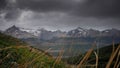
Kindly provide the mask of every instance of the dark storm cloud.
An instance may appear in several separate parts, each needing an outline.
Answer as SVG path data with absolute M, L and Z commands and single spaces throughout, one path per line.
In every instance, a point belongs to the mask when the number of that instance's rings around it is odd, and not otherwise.
M 15 1 L 17 0 L 0 0 L 0 10 L 1 8 L 0 13 L 0 18 L 2 14 L 4 14 L 4 18 L 2 15 L 2 18 L 6 19 L 6 21 L 16 20 L 20 15 L 21 14 L 21 10 L 19 10 L 19 8 L 17 6 Z
M 105 17 L 110 17 L 108 16 L 113 17 L 115 17 L 113 16 L 118 17 L 120 16 L 120 3 L 119 5 L 120 1 L 120 0 L 88 0 L 83 4 L 79 4 L 79 5 L 76 11 L 77 11 L 77 14 L 83 16 L 92 16 Z
M 52 29 L 56 29 L 59 27 L 61 29 L 67 29 L 76 27 L 80 26 L 89 27 L 94 27 L 102 29 L 103 28 L 117 27 L 118 29 L 120 26 L 120 6 L 120 0 L 0 0 L 0 18 L 0 23 L 1 23 L 4 25 L 8 25 L 9 22 L 11 26 L 13 23 L 18 25 L 23 26 L 25 27 L 30 25 L 30 27 L 36 26 L 45 27 L 43 26 L 50 27 L 50 28 L 56 26 L 56 27 Z M 5 23 L 2 23 L 3 21 Z M 34 26 L 33 24 L 34 21 Z M 2 26 L 1 24 L 0 26 Z
M 8 21 L 13 20 L 17 20 L 15 19 L 19 18 L 20 14 L 21 16 L 21 11 L 18 9 L 14 9 L 6 11 L 6 15 L 3 17 Z
M 7 3 L 7 1 L 5 0 L 0 0 L 0 10 L 4 9 L 6 7 Z
M 99 16 L 97 17 L 101 16 L 99 17 L 103 16 L 102 17 L 106 16 L 104 17 L 115 16 L 120 16 L 120 6 L 119 8 L 120 4 L 119 5 L 120 1 L 120 0 L 28 0 L 30 1 L 26 0 L 17 0 L 17 6 L 22 9 L 29 9 L 35 11 L 40 11 L 38 12 L 45 11 L 43 12 L 47 11 L 45 12 L 54 11 L 61 11 L 72 12 L 72 14 L 83 16 Z
M 15 9 L 14 10 L 12 8 L 18 8 L 22 10 L 28 10 L 40 12 L 53 12 L 51 11 L 58 12 L 62 12 L 69 13 L 71 15 L 82 16 L 89 17 L 87 16 L 100 17 L 119 17 L 120 15 L 120 6 L 119 8 L 120 4 L 119 5 L 120 1 L 120 0 L 0 0 L 0 8 L 2 9 L 6 7 L 7 4 L 7 8 L 10 8 L 9 10 L 10 12 L 7 13 L 8 17 L 7 15 L 6 18 L 11 18 L 9 17 L 13 18 L 11 19 L 16 18 L 15 15 L 18 16 L 16 13 L 18 12 L 19 14 L 18 10 Z M 12 9 L 12 10 L 11 12 L 10 9 L 11 10 Z M 16 2 L 13 2 L 14 1 Z
M 22 9 L 28 9 L 36 11 L 68 11 L 69 10 L 74 6 L 71 2 L 71 0 L 28 0 L 30 1 L 26 0 L 17 0 L 17 6 Z

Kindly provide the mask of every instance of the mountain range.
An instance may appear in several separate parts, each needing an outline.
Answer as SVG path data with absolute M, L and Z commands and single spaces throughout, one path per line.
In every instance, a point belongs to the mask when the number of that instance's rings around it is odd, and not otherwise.
M 85 37 L 120 37 L 120 30 L 114 28 L 110 29 L 108 29 L 101 31 L 93 29 L 86 29 L 79 27 L 75 29 L 71 30 L 67 32 L 59 31 L 61 30 L 53 31 L 49 31 L 43 28 L 41 29 L 30 29 L 18 27 L 14 25 L 13 26 L 5 30 L 4 33 L 12 36 L 18 38 L 37 38 L 45 40 L 49 40 L 55 37 L 57 38 L 64 37 L 75 37 L 73 38 L 78 37 L 76 38 Z
M 68 35 L 71 37 L 99 37 L 112 36 L 116 36 L 116 37 L 120 36 L 120 30 L 114 28 L 110 29 L 108 29 L 101 31 L 93 29 L 86 29 L 79 27 L 77 28 L 72 30 L 68 32 Z
M 18 27 L 14 25 L 13 26 L 9 28 L 4 31 L 5 34 L 10 35 L 14 37 L 22 39 L 20 38 L 37 38 L 47 40 L 53 39 L 51 38 L 56 37 L 66 37 L 67 33 L 66 35 L 66 32 L 63 32 L 59 30 L 55 31 L 49 31 L 43 28 L 41 29 L 35 29 L 37 30 L 33 29 L 30 29 Z

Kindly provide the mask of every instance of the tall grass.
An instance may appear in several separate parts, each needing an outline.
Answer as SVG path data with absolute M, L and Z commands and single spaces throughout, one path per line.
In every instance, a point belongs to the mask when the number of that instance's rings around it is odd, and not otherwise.
M 76 68 L 100 68 L 98 67 L 99 63 L 99 55 L 94 51 L 93 50 L 92 48 L 88 50 L 88 51 L 83 58 L 79 63 L 77 66 L 73 66 Z M 111 55 L 112 56 L 108 56 L 110 57 L 109 60 L 106 65 L 105 68 L 119 68 L 120 66 L 120 46 L 119 44 L 117 48 L 116 49 L 113 42 L 113 47 Z M 95 64 L 90 64 L 86 62 L 90 61 L 87 59 L 91 56 L 89 55 L 92 55 L 93 51 L 94 53 L 96 58 L 95 57 L 96 61 Z
M 110 68 L 111 65 L 116 56 L 118 55 L 116 62 L 114 66 L 114 68 L 118 68 L 116 67 L 119 66 L 120 61 L 118 63 L 118 60 L 120 60 L 119 58 L 120 58 L 119 55 L 120 57 L 119 51 L 120 53 L 120 44 L 115 51 L 113 49 L 113 51 L 108 62 L 106 66 L 106 68 Z
M 56 62 L 52 57 L 47 55 L 47 52 L 51 50 L 49 49 L 44 52 L 42 52 L 33 48 L 24 46 L 15 46 L 11 47 L 3 48 L 4 49 L 0 50 L 0 54 L 2 54 L 2 56 L 0 56 L 1 64 L 0 63 L 0 68 L 15 68 L 13 67 L 18 68 L 52 68 L 50 67 L 56 68 L 65 68 L 65 67 L 64 63 L 61 62 L 61 58 L 63 57 L 61 57 L 57 60 L 57 64 Z M 8 65 L 5 65 L 6 64 Z M 54 64 L 54 67 L 53 66 Z
M 49 53 L 50 49 L 46 50 L 44 53 L 36 49 L 32 48 L 28 46 L 9 46 L 11 47 L 1 48 L 0 51 L 2 51 L 9 52 L 1 59 L 0 60 L 0 67 L 2 63 L 6 61 L 7 62 L 6 60 L 16 59 L 17 61 L 10 62 L 10 68 L 15 68 L 13 67 L 22 68 L 70 68 L 70 66 L 76 68 L 98 68 L 99 62 L 99 55 L 95 52 L 93 48 L 89 49 L 88 51 L 83 58 L 79 63 L 79 64 L 75 66 L 69 65 L 69 67 L 67 67 L 68 65 L 67 63 L 65 67 L 64 65 L 66 64 L 61 62 L 63 61 L 61 60 L 63 56 L 64 51 L 62 48 L 61 51 L 60 51 L 58 56 L 55 61 L 54 59 L 53 61 L 53 58 L 49 56 L 46 55 L 48 51 Z M 119 68 L 120 66 L 120 46 L 119 44 L 117 48 L 116 49 L 113 43 L 113 47 L 111 55 L 108 62 L 107 63 L 105 67 L 106 68 Z M 96 61 L 95 60 L 95 64 L 92 64 L 88 63 L 89 59 L 90 56 L 91 58 L 92 53 L 94 53 Z M 14 57 L 14 54 L 18 54 L 16 55 Z M 15 53 L 12 52 L 16 51 L 15 52 Z M 114 66 L 111 66 L 112 65 Z
M 94 49 L 92 49 L 88 50 L 88 51 L 84 57 L 81 61 L 77 66 L 77 68 L 81 68 L 88 59 L 90 56 L 93 50 Z
M 59 64 L 59 61 L 60 63 L 64 52 L 63 48 L 59 53 L 59 54 L 54 63 L 52 68 L 56 67 L 55 66 L 55 64 Z

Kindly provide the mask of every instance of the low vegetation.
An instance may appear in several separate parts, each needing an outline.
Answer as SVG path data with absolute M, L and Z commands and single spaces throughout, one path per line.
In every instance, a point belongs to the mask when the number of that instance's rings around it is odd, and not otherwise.
M 66 62 L 68 63 L 65 63 L 61 61 L 62 57 L 62 56 L 64 52 L 63 50 L 60 51 L 59 56 L 55 59 L 46 52 L 48 52 L 51 50 L 49 49 L 45 51 L 39 50 L 30 46 L 28 46 L 28 44 L 10 36 L 5 35 L 1 33 L 0 34 L 0 68 L 119 68 L 120 66 L 120 45 L 116 44 L 118 45 L 107 46 L 99 49 L 100 50 L 95 50 L 92 48 L 85 53 L 86 54 L 81 54 L 77 56 L 68 58 Z
M 0 34 L 0 68 L 65 68 L 65 64 L 64 63 L 60 61 L 56 63 L 55 64 L 56 59 L 55 61 L 51 56 L 47 54 L 48 53 L 46 52 L 50 50 L 45 51 L 42 51 L 29 46 L 27 46 L 27 44 L 17 39 L 10 36 L 5 35 L 1 33 Z

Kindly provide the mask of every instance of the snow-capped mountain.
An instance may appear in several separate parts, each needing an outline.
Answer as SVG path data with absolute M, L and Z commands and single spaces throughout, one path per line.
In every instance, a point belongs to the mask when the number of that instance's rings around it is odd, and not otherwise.
M 26 28 L 16 27 L 14 24 L 13 26 L 9 28 L 5 31 L 3 32 L 6 34 L 13 36 L 17 38 L 36 38 L 45 40 L 49 40 L 56 37 L 56 38 L 65 37 L 109 37 L 107 36 L 112 37 L 113 36 L 120 37 L 120 30 L 114 29 L 109 29 L 101 31 L 93 29 L 86 29 L 79 27 L 75 29 L 71 30 L 67 32 L 59 31 L 61 30 L 53 31 L 49 31 L 43 28 L 41 29 L 30 29 Z
M 78 37 L 87 36 L 87 29 L 84 29 L 80 27 L 77 28 L 72 30 L 68 32 L 68 36 L 73 37 Z
M 119 36 L 120 38 L 120 30 L 116 29 L 108 29 L 101 31 L 93 29 L 86 29 L 79 27 L 77 28 L 72 30 L 68 32 L 68 36 L 71 37 L 99 37 L 112 36 Z
M 17 38 L 37 38 L 47 40 L 51 39 L 55 37 L 66 37 L 66 32 L 63 32 L 59 30 L 57 31 L 49 31 L 43 28 L 39 29 L 30 29 L 26 28 L 16 27 L 14 24 L 13 26 L 9 28 L 5 31 L 4 32 L 5 34 L 10 35 Z
M 77 28 L 72 30 L 68 32 L 68 35 L 74 37 L 86 37 L 90 36 L 91 37 L 98 36 L 100 33 L 100 31 L 93 29 L 86 29 L 79 27 Z
M 32 34 L 36 36 L 39 36 L 41 32 L 39 29 L 32 29 L 24 28 L 20 28 L 21 31 L 24 31 Z
M 25 31 L 20 30 L 20 28 L 15 26 L 14 24 L 13 26 L 7 29 L 4 33 L 8 35 L 10 35 L 17 38 L 31 38 L 36 37 L 34 35 Z

